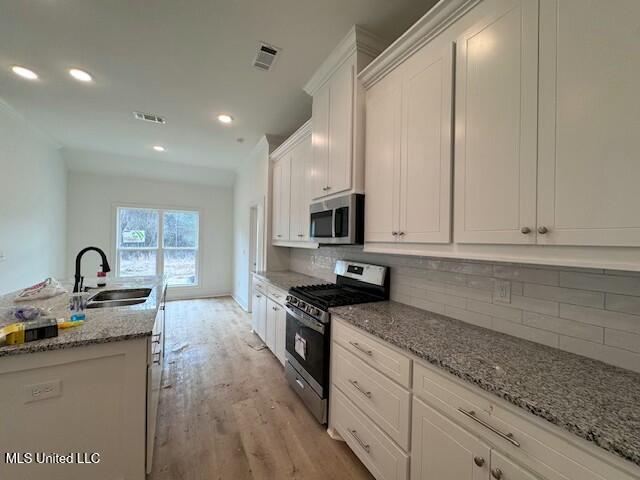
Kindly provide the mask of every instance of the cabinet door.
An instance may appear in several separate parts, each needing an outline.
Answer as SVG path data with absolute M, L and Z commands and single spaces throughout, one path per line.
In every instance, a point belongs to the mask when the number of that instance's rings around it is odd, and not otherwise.
M 285 354 L 286 332 L 286 311 L 282 307 L 278 307 L 278 310 L 276 311 L 275 324 L 275 355 L 280 361 L 284 366 L 285 363 Z
M 366 199 L 365 204 L 365 241 L 370 242 L 391 242 L 396 240 L 398 231 L 400 159 L 401 79 L 398 72 L 393 72 L 367 92 L 365 151 L 366 159 L 365 182 Z
M 311 184 L 310 178 L 311 160 L 311 146 L 309 137 L 296 146 L 292 152 L 291 161 L 291 196 L 290 203 L 291 207 L 290 222 L 290 240 L 305 241 L 309 240 L 309 208 L 310 196 L 309 192 Z
M 265 341 L 266 323 L 266 298 L 263 294 L 258 292 L 254 292 L 253 307 L 253 325 L 255 331 L 263 341 Z
M 312 166 L 311 170 L 312 198 L 316 199 L 325 196 L 327 191 L 328 177 L 327 179 L 329 156 L 329 114 L 330 92 L 329 84 L 325 84 L 313 97 L 312 112 Z
M 275 162 L 273 169 L 273 240 L 289 240 L 290 236 L 289 226 L 290 210 L 290 196 L 291 180 L 290 176 L 291 172 L 291 158 L 289 154 Z
M 265 338 L 265 342 L 268 348 L 273 352 L 275 352 L 276 332 L 276 325 L 277 309 L 280 308 L 277 303 L 270 299 L 267 299 L 266 326 Z
M 399 237 L 402 241 L 418 243 L 447 243 L 451 241 L 451 187 L 452 141 L 453 75 L 454 44 L 450 44 L 444 49 L 427 45 L 408 60 L 404 68 L 402 98 L 402 130 L 400 202 L 400 228 Z
M 502 455 L 494 450 L 491 450 L 491 466 L 492 478 L 498 478 L 502 480 L 542 480 L 542 477 L 539 477 L 532 474 L 518 465 L 512 462 Z
M 538 33 L 538 0 L 491 0 L 494 13 L 470 29 L 457 40 L 456 68 L 455 189 L 455 241 L 462 243 L 500 243 L 523 244 L 535 243 L 536 207 L 537 115 Z
M 327 194 L 334 194 L 351 189 L 353 146 L 353 123 L 355 67 L 354 63 L 355 55 L 351 59 L 347 60 L 333 76 L 331 80 L 330 89 L 329 126 L 329 152 Z
M 538 200 L 538 227 L 546 227 L 547 233 L 538 235 L 538 244 L 640 246 L 640 216 L 636 213 L 640 202 L 640 163 L 637 152 L 640 129 L 640 97 L 637 92 L 640 81 L 640 56 L 638 30 L 640 26 L 640 3 L 636 0 L 618 0 L 612 3 L 593 0 L 540 0 L 540 108 Z
M 475 437 L 422 402 L 414 397 L 412 424 L 411 480 L 420 480 L 452 479 L 459 480 L 489 480 L 490 476 L 489 466 L 490 458 L 490 448 Z

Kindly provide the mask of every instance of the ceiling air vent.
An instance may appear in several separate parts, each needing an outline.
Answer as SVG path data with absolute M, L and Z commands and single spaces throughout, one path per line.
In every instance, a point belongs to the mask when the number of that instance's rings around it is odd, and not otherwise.
M 262 42 L 258 46 L 257 55 L 252 65 L 262 70 L 268 71 L 271 70 L 281 49 L 272 45 Z
M 153 114 L 138 112 L 133 112 L 134 117 L 139 120 L 150 122 L 158 124 L 164 124 L 167 122 L 164 118 L 157 115 Z

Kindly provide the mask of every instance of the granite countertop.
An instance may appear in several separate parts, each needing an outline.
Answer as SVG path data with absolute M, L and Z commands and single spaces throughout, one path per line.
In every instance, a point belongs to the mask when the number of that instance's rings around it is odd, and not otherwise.
M 105 290 L 145 287 L 153 289 L 145 302 L 136 305 L 107 308 L 86 309 L 86 322 L 81 326 L 60 330 L 57 337 L 16 345 L 0 346 L 0 357 L 12 355 L 75 347 L 93 344 L 127 340 L 151 335 L 160 303 L 165 280 L 161 277 L 136 277 L 124 279 L 110 279 Z M 68 319 L 69 315 L 69 292 L 47 299 L 19 302 L 14 302 L 15 293 L 0 296 L 0 309 L 16 305 L 23 306 L 36 306 L 49 311 L 49 316 Z M 15 321 L 0 317 L 0 326 Z M 72 283 L 63 283 L 68 292 L 72 291 Z M 91 290 L 92 294 L 100 290 Z
M 327 281 L 319 278 L 290 271 L 262 271 L 253 273 L 255 276 L 283 290 L 288 291 L 290 287 L 309 285 L 331 283 Z
M 394 302 L 378 302 L 330 309 L 331 313 L 347 322 L 526 410 L 640 466 L 640 374 L 619 368 L 594 360 L 469 324 L 437 314 Z

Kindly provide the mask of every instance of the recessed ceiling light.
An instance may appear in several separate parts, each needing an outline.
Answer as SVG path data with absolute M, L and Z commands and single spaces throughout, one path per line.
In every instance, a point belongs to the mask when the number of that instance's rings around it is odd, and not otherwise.
M 38 79 L 38 75 L 33 71 L 27 68 L 20 66 L 14 65 L 16 66 L 12 66 L 12 70 L 15 74 L 27 79 L 32 80 L 36 80 Z
M 227 114 L 219 114 L 217 117 L 220 122 L 224 124 L 229 124 L 233 122 L 233 117 Z
M 84 82 L 91 82 L 93 79 L 91 75 L 85 71 L 79 69 L 73 68 L 69 70 L 69 74 L 74 78 L 79 81 Z
M 164 147 L 160 145 L 154 145 L 153 148 L 156 151 L 160 152 L 164 152 L 166 150 L 165 147 Z

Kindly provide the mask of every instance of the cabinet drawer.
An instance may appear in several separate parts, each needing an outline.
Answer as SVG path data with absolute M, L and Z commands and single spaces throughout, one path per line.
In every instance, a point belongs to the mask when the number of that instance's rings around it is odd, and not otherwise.
M 267 293 L 269 297 L 271 297 L 277 304 L 284 305 L 286 299 L 287 293 L 283 290 L 279 288 L 272 285 L 268 285 L 268 289 Z
M 332 361 L 332 382 L 382 429 L 406 451 L 409 445 L 410 396 L 409 392 L 356 357 L 338 344 L 334 343 Z
M 339 321 L 332 321 L 332 340 L 337 343 L 362 360 L 406 388 L 410 388 L 411 374 L 411 360 L 407 357 L 386 346 L 381 342 L 373 339 L 358 330 Z
M 465 386 L 448 375 L 442 374 L 419 363 L 414 363 L 413 391 L 416 396 L 451 418 L 501 451 L 522 459 L 528 468 L 539 473 L 544 479 L 553 480 L 575 479 L 586 480 L 603 480 L 607 478 L 630 480 L 635 477 L 629 476 L 601 460 L 609 454 L 579 438 L 564 432 L 550 423 L 540 419 L 515 406 L 511 407 L 499 398 L 492 399 L 474 388 Z M 510 440 L 499 434 L 509 435 Z M 464 414 L 461 410 L 468 412 L 471 416 Z M 518 445 L 514 445 L 511 440 L 517 441 Z
M 388 438 L 384 432 L 355 407 L 347 397 L 334 387 L 331 394 L 332 422 L 333 426 L 377 480 L 404 480 L 408 478 L 408 456 Z
M 266 283 L 262 281 L 255 278 L 254 279 L 254 289 L 259 292 L 266 295 L 268 290 L 267 285 Z

